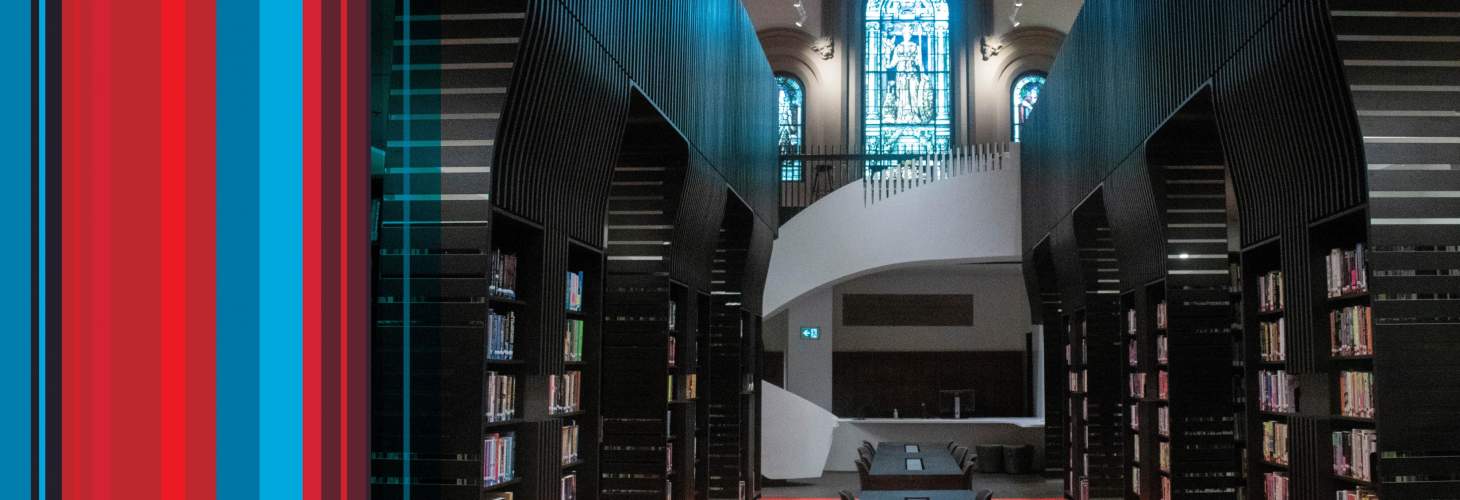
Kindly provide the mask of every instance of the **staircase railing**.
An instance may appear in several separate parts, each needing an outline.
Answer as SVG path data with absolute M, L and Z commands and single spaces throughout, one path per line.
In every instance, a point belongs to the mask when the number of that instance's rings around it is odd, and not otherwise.
M 863 179 L 865 204 L 870 205 L 917 187 L 939 181 L 975 173 L 1002 170 L 1007 166 L 1017 165 L 1019 153 L 1018 145 L 1010 143 L 998 143 L 971 146 L 925 156 L 891 166 L 870 171 Z
M 845 185 L 861 182 L 864 186 L 866 204 L 871 204 L 921 185 L 970 173 L 1002 169 L 1018 159 L 1018 145 L 1005 143 L 979 145 L 938 153 L 882 154 L 851 153 L 841 149 L 816 148 L 809 152 L 780 154 L 782 178 L 780 185 L 781 222 L 784 222 L 801 210 Z

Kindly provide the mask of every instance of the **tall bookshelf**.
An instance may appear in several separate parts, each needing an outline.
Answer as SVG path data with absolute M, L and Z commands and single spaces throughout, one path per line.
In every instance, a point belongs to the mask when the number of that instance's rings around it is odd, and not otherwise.
M 1066 464 L 1064 483 L 1066 497 L 1075 500 L 1086 500 L 1090 499 L 1089 460 L 1086 450 L 1088 443 L 1087 417 L 1088 413 L 1088 371 L 1083 311 L 1076 311 L 1075 315 L 1063 317 L 1065 365 L 1067 369 L 1066 376 L 1066 395 L 1064 403 L 1066 418 L 1065 427 L 1067 434 Z
M 1333 466 L 1321 489 L 1334 499 L 1342 492 L 1359 498 L 1379 494 L 1378 465 L 1378 432 L 1376 423 L 1374 345 L 1372 305 L 1369 287 L 1367 231 L 1368 217 L 1366 206 L 1360 206 L 1312 224 L 1309 231 L 1309 259 L 1314 286 L 1323 286 L 1314 296 L 1323 298 L 1316 301 L 1314 326 L 1325 329 L 1326 334 L 1314 335 L 1314 342 L 1322 371 L 1326 372 L 1328 401 L 1326 426 L 1332 445 L 1318 455 Z

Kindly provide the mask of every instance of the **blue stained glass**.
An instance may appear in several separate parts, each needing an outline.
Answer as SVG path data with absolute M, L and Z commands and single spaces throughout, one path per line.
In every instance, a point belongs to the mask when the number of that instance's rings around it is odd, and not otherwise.
M 1035 72 L 1025 74 L 1016 79 L 1011 91 L 1012 101 L 1011 105 L 1012 131 L 1012 142 L 1022 142 L 1022 129 L 1039 97 L 1047 77 L 1042 73 Z
M 949 51 L 949 8 L 946 0 L 868 0 L 866 6 L 864 80 L 864 139 L 866 153 L 912 153 L 947 150 L 951 143 L 951 73 Z
M 794 77 L 777 74 L 776 79 L 779 97 L 778 116 L 778 145 L 781 154 L 798 154 L 802 152 L 804 136 L 804 89 L 800 81 Z M 783 160 L 780 165 L 782 181 L 794 182 L 803 180 L 802 160 Z

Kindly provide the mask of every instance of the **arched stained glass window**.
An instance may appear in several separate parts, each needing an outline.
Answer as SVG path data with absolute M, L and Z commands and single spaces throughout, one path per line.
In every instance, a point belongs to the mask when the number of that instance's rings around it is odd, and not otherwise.
M 1021 75 L 1012 86 L 1011 97 L 1012 138 L 1013 142 L 1022 142 L 1022 129 L 1039 97 L 1046 80 L 1046 74 L 1039 72 L 1032 72 Z
M 866 153 L 906 153 L 947 150 L 951 142 L 951 75 L 949 49 L 949 7 L 946 0 L 866 0 L 864 72 L 864 140 Z
M 795 77 L 786 75 L 777 75 L 776 79 L 779 97 L 778 124 L 778 143 L 781 154 L 798 154 L 803 151 L 805 122 L 804 117 L 804 106 L 805 100 L 804 89 L 800 81 Z M 782 181 L 801 181 L 803 177 L 802 160 L 783 160 L 780 165 Z

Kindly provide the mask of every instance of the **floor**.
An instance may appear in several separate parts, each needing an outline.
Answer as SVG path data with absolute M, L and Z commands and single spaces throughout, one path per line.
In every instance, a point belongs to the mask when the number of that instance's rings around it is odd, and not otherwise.
M 795 500 L 838 499 L 838 491 L 845 489 L 852 492 L 858 492 L 858 478 L 856 472 L 827 472 L 820 478 L 797 480 L 784 484 L 763 485 L 763 495 L 766 500 Z M 996 499 L 1054 499 L 1062 497 L 1062 484 L 1059 478 L 1045 478 L 1038 474 L 1020 475 L 994 474 L 975 474 L 975 484 L 993 491 Z

